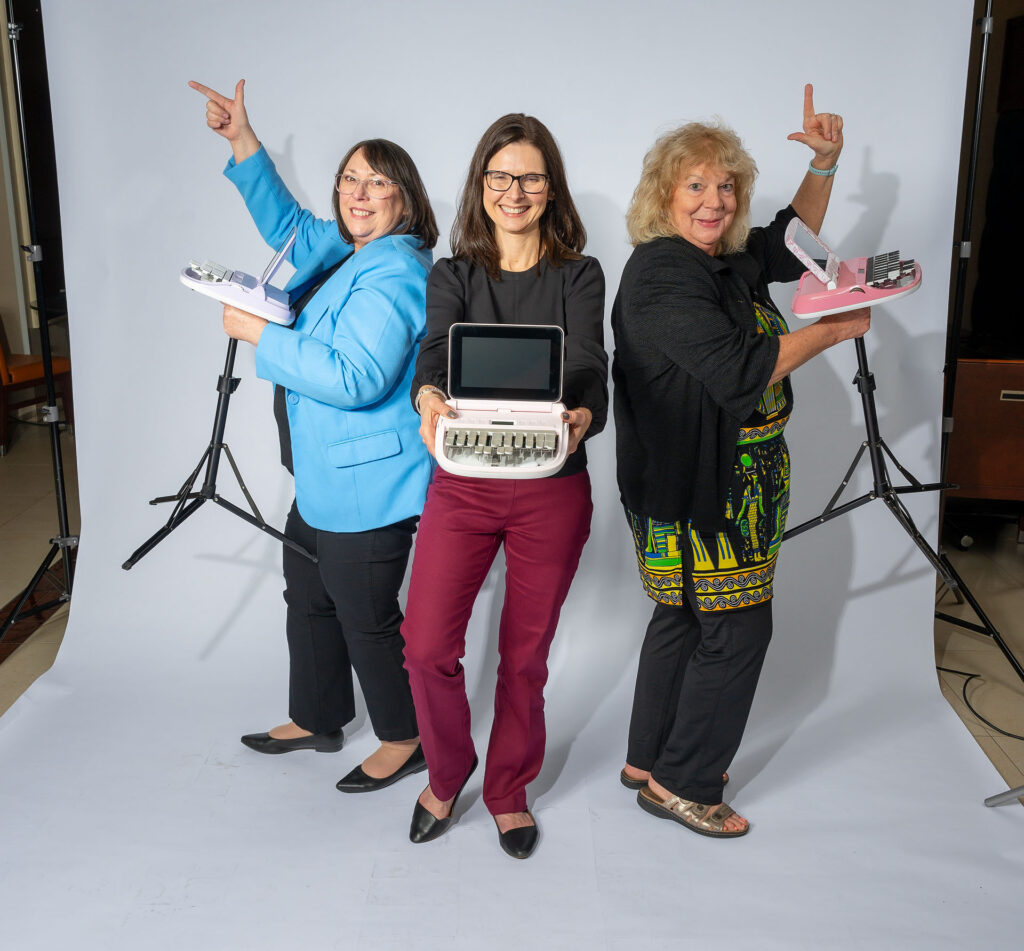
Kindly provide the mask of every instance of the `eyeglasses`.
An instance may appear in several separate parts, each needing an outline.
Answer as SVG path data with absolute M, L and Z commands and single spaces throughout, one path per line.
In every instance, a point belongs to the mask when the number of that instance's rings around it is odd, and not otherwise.
M 373 178 L 362 180 L 346 174 L 340 174 L 336 176 L 336 188 L 340 194 L 347 195 L 354 193 L 359 185 L 363 185 L 365 193 L 369 198 L 382 199 L 389 197 L 393 188 L 399 183 L 380 178 Z
M 485 182 L 490 189 L 501 192 L 508 191 L 514 182 L 518 181 L 522 192 L 529 194 L 535 194 L 543 191 L 549 180 L 549 175 L 538 173 L 530 173 L 515 175 L 502 171 L 494 170 L 488 170 L 483 173 Z

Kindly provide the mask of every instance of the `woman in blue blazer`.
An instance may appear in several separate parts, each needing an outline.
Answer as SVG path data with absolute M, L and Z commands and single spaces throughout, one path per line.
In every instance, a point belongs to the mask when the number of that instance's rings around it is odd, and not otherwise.
M 286 328 L 226 305 L 223 324 L 229 336 L 254 344 L 257 375 L 275 383 L 275 412 L 282 430 L 282 461 L 294 471 L 296 498 L 287 521 L 286 534 L 317 555 L 317 565 L 285 546 L 284 555 L 290 671 L 289 722 L 262 733 L 243 736 L 242 743 L 262 753 L 283 753 L 306 748 L 331 753 L 343 747 L 343 726 L 354 716 L 352 668 L 358 677 L 380 748 L 337 784 L 345 792 L 371 791 L 425 768 L 403 656 L 398 597 L 432 465 L 418 435 L 419 421 L 407 404 L 417 344 L 424 334 L 426 281 L 438 232 L 423 183 L 409 155 L 396 144 L 376 138 L 352 146 L 339 165 L 332 194 L 334 221 L 318 219 L 295 201 L 251 128 L 244 105 L 244 81 L 239 81 L 232 99 L 194 82 L 189 85 L 207 97 L 207 124 L 230 143 L 233 153 L 224 174 L 236 185 L 262 237 L 276 250 L 297 230 L 288 258 L 297 270 L 287 286 L 297 321 Z

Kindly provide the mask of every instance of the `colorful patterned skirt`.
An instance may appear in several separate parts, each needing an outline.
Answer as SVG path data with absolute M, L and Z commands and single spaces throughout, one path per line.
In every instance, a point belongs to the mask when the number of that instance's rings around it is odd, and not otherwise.
M 740 430 L 722 530 L 709 534 L 696 532 L 690 523 L 663 523 L 638 513 L 626 512 L 633 535 L 639 571 L 644 588 L 652 599 L 667 604 L 683 604 L 686 584 L 691 585 L 700 611 L 717 612 L 743 608 L 767 602 L 772 596 L 776 561 L 787 519 L 790 488 L 790 458 L 783 434 L 788 417 Z

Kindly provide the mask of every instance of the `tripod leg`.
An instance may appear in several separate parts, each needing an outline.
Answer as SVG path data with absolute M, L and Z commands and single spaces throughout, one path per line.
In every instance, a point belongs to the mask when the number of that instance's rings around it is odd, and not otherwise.
M 182 501 L 196 496 L 192 491 L 193 487 L 211 452 L 211 447 L 207 446 L 198 463 L 179 489 L 174 495 L 154 498 L 149 501 L 151 505 L 174 501 L 179 503 L 179 509 Z
M 1007 803 L 1024 796 L 1024 786 L 1020 786 L 1012 789 L 1009 789 L 1002 793 L 987 798 L 983 801 L 986 806 L 993 807 Z
M 193 499 L 179 511 L 176 511 L 164 526 L 142 544 L 122 565 L 123 570 L 129 570 L 143 557 L 200 507 L 207 500 L 201 496 Z
M 956 581 L 958 590 L 982 623 L 982 628 L 954 617 L 935 615 L 949 623 L 976 631 L 990 637 L 1004 656 L 1020 680 L 1024 683 L 1024 667 L 1014 654 L 970 590 L 945 554 L 939 556 L 947 571 Z
M 958 603 L 962 603 L 962 598 L 959 594 L 959 585 L 957 580 L 948 570 L 937 552 L 933 550 L 927 541 L 918 530 L 911 516 L 895 494 L 888 491 L 883 497 L 883 501 L 903 527 L 912 540 L 940 576 L 945 584 L 954 595 L 958 597 Z
M 262 519 L 261 515 L 259 519 L 218 495 L 212 499 L 219 505 L 268 534 L 283 544 L 312 561 L 314 564 L 318 563 L 318 558 L 301 545 L 277 530 L 269 526 Z
M 60 546 L 54 543 L 33 577 L 21 594 L 18 601 L 13 610 L 4 621 L 0 631 L 0 639 L 4 636 L 13 624 L 22 619 L 21 612 L 24 606 L 60 550 Z
M 880 438 L 879 443 L 882 449 L 903 476 L 913 486 L 919 489 L 923 486 L 917 478 L 904 467 L 895 456 L 884 440 Z
M 225 442 L 222 447 L 227 457 L 238 484 L 253 513 L 259 521 L 262 528 L 263 526 L 263 517 L 259 511 L 254 500 L 249 492 L 231 452 L 228 445 Z
M 866 442 L 861 444 L 841 482 L 834 494 L 825 507 L 821 515 L 826 515 L 833 509 L 836 503 L 848 485 L 853 474 L 867 446 Z

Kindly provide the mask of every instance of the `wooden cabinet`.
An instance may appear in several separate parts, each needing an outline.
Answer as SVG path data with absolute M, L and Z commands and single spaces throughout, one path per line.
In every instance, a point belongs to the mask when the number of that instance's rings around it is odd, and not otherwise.
M 959 359 L 957 366 L 953 413 L 954 425 L 948 448 L 947 480 L 960 486 L 948 493 L 953 498 L 1024 500 L 1024 360 Z

